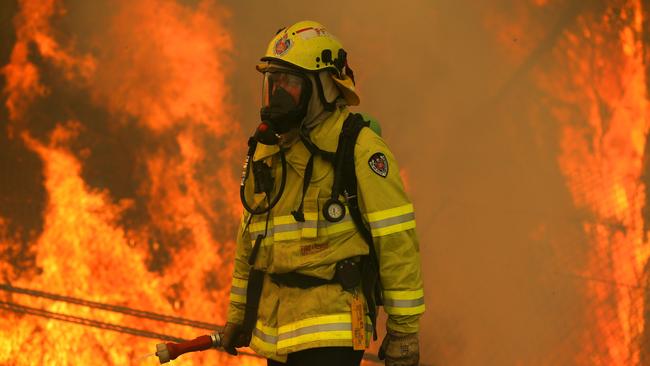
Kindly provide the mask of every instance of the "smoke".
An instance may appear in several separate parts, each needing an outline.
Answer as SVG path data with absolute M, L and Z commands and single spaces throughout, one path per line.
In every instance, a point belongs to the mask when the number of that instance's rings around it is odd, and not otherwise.
M 384 136 L 404 172 L 417 215 L 427 309 L 421 321 L 421 362 L 428 365 L 574 365 L 574 349 L 581 346 L 585 320 L 584 280 L 574 275 L 586 264 L 587 241 L 581 224 L 588 214 L 575 208 L 557 161 L 560 151 L 560 132 L 553 113 L 544 104 L 545 93 L 535 80 L 535 73 L 554 67 L 551 56 L 558 37 L 573 26 L 578 14 L 595 11 L 589 7 L 572 6 L 570 1 L 537 1 L 524 4 L 513 0 L 474 2 L 414 0 L 407 4 L 392 1 L 352 2 L 337 0 L 319 3 L 287 1 L 262 2 L 222 0 L 217 4 L 189 0 L 157 7 L 153 0 L 113 7 L 107 2 L 65 1 L 68 13 L 57 29 L 75 36 L 77 50 L 97 58 L 95 89 L 89 94 L 84 83 L 74 83 L 53 71 L 47 85 L 58 85 L 56 100 L 86 106 L 76 111 L 78 119 L 95 121 L 83 134 L 74 151 L 92 147 L 92 154 L 86 158 L 84 177 L 90 186 L 109 190 L 114 200 L 135 199 L 134 210 L 124 216 L 126 227 L 141 227 L 153 219 L 161 242 L 182 242 L 162 220 L 166 214 L 184 212 L 181 207 L 167 208 L 153 202 L 171 193 L 163 189 L 140 198 L 142 179 L 156 187 L 156 174 L 178 182 L 163 161 L 189 155 L 196 172 L 226 165 L 234 178 L 240 153 L 225 149 L 220 157 L 181 152 L 190 136 L 204 136 L 202 147 L 224 144 L 221 139 L 241 138 L 258 124 L 261 77 L 253 68 L 277 29 L 305 19 L 320 21 L 344 43 L 361 92 L 361 105 L 355 108 L 379 119 Z M 0 109 L 0 164 L 3 172 L 14 172 L 13 178 L 0 180 L 0 217 L 11 217 L 10 223 L 0 222 L 0 230 L 25 236 L 13 243 L 26 243 L 43 229 L 42 214 L 45 203 L 40 160 L 16 139 L 7 138 L 9 110 Z M 69 110 L 49 99 L 32 108 L 28 129 L 38 138 L 45 138 Z M 195 90 L 209 100 L 224 100 L 211 109 L 207 99 L 195 106 L 196 96 L 178 100 L 184 86 L 199 86 L 206 75 L 216 83 L 226 83 L 227 89 Z M 184 44 L 188 37 L 139 20 L 153 18 L 172 29 L 203 30 L 194 44 Z M 7 64 L 15 36 L 3 29 L 0 61 Z M 226 220 L 229 230 L 212 229 L 223 241 L 236 223 L 208 208 L 205 217 Z M 224 45 L 207 53 L 220 59 L 192 61 L 215 44 Z M 204 194 L 225 209 L 232 200 L 215 198 L 213 191 Z M 150 270 L 162 270 L 171 259 L 150 265 Z M 15 4 L 4 2 L 5 14 L 17 12 Z M 171 90 L 158 90 L 165 78 L 176 78 L 169 83 Z M 197 177 L 200 183 L 216 184 L 216 177 Z M 12 260 L 29 269 L 29 256 Z M 218 14 L 223 28 L 209 21 Z M 211 120 L 223 117 L 228 123 L 211 124 Z M 142 155 L 153 156 L 152 161 L 142 161 Z M 138 68 L 120 69 L 131 62 Z M 177 65 L 192 66 L 178 71 Z

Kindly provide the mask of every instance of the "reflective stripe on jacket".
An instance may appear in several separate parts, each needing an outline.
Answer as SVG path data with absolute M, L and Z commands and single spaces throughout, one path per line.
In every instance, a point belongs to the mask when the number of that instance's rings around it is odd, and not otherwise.
M 248 213 L 244 214 L 238 236 L 228 318 L 229 322 L 242 323 L 243 317 L 249 268 L 247 260 L 253 244 L 258 235 L 266 233 L 254 266 L 269 273 L 283 273 L 293 271 L 330 280 L 334 275 L 336 262 L 346 258 L 368 254 L 367 244 L 357 231 L 348 211 L 342 221 L 330 223 L 322 215 L 323 204 L 330 198 L 334 174 L 332 164 L 318 156 L 314 157 L 312 178 L 304 197 L 303 209 L 305 222 L 297 222 L 290 213 L 299 208 L 303 192 L 303 176 L 310 154 L 300 140 L 286 151 L 287 167 L 287 180 L 284 194 L 270 215 L 255 215 L 247 227 Z M 371 229 L 380 264 L 380 274 L 384 292 L 385 310 L 389 316 L 388 327 L 403 332 L 414 332 L 418 330 L 418 319 L 424 308 L 419 252 L 413 207 L 405 194 L 395 159 L 381 138 L 368 128 L 364 128 L 359 135 L 355 148 L 355 159 L 360 207 Z M 334 346 L 352 346 L 350 307 L 352 296 L 337 284 L 325 285 L 306 289 L 283 287 L 274 283 L 266 276 L 256 324 L 250 347 L 263 356 L 283 361 L 288 353 L 315 347 Z M 322 150 L 335 152 L 343 122 L 350 112 L 345 107 L 334 111 L 330 117 L 315 127 L 309 137 Z M 266 162 L 272 169 L 276 187 L 280 184 L 281 166 L 278 156 L 278 147 L 259 144 L 253 160 Z M 254 204 L 265 201 L 264 194 L 253 194 L 253 176 L 247 181 L 247 198 Z M 380 163 L 373 168 L 370 159 L 384 155 L 387 174 L 383 177 Z M 367 341 L 371 339 L 372 330 L 370 320 L 366 318 Z

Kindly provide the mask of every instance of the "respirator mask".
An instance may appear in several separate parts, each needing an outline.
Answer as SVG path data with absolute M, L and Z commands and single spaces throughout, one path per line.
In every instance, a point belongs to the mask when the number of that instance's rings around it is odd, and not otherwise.
M 260 142 L 269 145 L 278 144 L 278 136 L 299 127 L 307 112 L 307 108 L 311 95 L 312 88 L 311 83 L 305 75 L 291 70 L 282 69 L 274 71 L 268 71 L 264 73 L 262 96 L 262 107 L 260 113 L 261 123 L 256 132 L 256 139 Z
M 282 167 L 280 185 L 275 196 L 271 199 L 271 192 L 273 188 L 273 180 L 269 168 L 264 163 L 258 162 L 253 163 L 255 172 L 256 184 L 262 192 L 266 193 L 267 199 L 267 206 L 252 207 L 245 196 L 245 186 L 250 171 L 250 167 L 258 142 L 267 145 L 279 145 L 280 136 L 294 129 L 299 128 L 307 112 L 307 108 L 311 95 L 312 85 L 308 77 L 300 72 L 286 69 L 278 69 L 264 72 L 262 96 L 262 107 L 260 111 L 261 122 L 254 134 L 248 141 L 248 152 L 243 168 L 240 186 L 240 198 L 245 209 L 253 215 L 268 213 L 277 203 L 282 195 L 286 182 L 286 175 L 287 167 L 285 149 L 281 148 L 279 154 Z

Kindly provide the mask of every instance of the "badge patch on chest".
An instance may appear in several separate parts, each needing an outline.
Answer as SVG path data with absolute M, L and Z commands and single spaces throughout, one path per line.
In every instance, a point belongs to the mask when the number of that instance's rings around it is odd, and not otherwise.
M 386 156 L 382 153 L 379 152 L 372 155 L 368 161 L 370 167 L 374 172 L 382 177 L 386 177 L 388 173 L 388 162 Z

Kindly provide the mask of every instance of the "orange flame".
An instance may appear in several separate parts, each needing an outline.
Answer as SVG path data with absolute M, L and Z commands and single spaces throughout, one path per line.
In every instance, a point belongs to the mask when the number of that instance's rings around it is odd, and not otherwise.
M 649 118 L 640 35 L 641 31 L 641 5 L 639 1 L 627 1 L 624 6 L 608 9 L 601 15 L 583 15 L 578 18 L 578 31 L 566 32 L 554 52 L 555 61 L 567 68 L 561 73 L 538 73 L 540 82 L 553 98 L 549 104 L 561 126 L 559 166 L 565 177 L 576 207 L 587 210 L 592 216 L 582 224 L 591 246 L 585 267 L 579 271 L 583 276 L 603 280 L 586 284 L 586 297 L 590 304 L 587 316 L 591 325 L 583 334 L 583 347 L 575 356 L 576 365 L 637 365 L 640 361 L 639 339 L 644 327 L 644 313 L 642 281 L 644 266 L 648 263 L 650 248 L 645 237 L 642 211 L 645 200 L 645 184 L 642 179 L 644 152 Z
M 15 285 L 112 304 L 222 324 L 227 304 L 234 231 L 240 213 L 232 158 L 239 155 L 239 129 L 226 102 L 227 53 L 231 50 L 230 37 L 221 22 L 228 13 L 211 1 L 202 1 L 194 8 L 153 0 L 120 3 L 110 19 L 110 28 L 93 36 L 91 52 L 77 52 L 75 39 L 52 28 L 51 21 L 70 16 L 59 1 L 22 0 L 16 20 L 16 41 L 9 64 L 2 69 L 6 82 L 6 105 L 13 128 L 9 131 L 42 160 L 47 203 L 43 213 L 44 229 L 30 245 L 34 250 L 39 273 L 30 277 L 13 271 L 13 265 L 0 258 L 0 273 Z M 0 364 L 158 364 L 155 358 L 142 361 L 137 357 L 154 352 L 157 341 L 55 321 L 3 312 L 0 335 Z M 14 294 L 7 299 L 31 306 L 191 339 L 205 332 L 176 326 Z M 46 122 L 56 126 L 46 134 L 32 131 L 34 110 L 40 101 L 56 98 L 62 87 L 43 75 L 43 66 L 54 67 L 66 81 L 87 95 L 82 107 L 66 100 L 65 117 L 52 117 Z M 118 176 L 134 180 L 134 190 L 116 195 L 111 188 L 114 165 L 90 167 L 88 161 L 105 161 L 95 156 L 104 142 L 120 145 L 137 144 L 126 156 L 135 160 L 116 169 L 130 169 L 131 174 Z M 185 364 L 260 364 L 261 359 L 231 358 L 216 351 L 183 356 Z M 8 218 L 0 218 L 0 253 L 14 240 L 6 230 Z M 94 168 L 107 183 L 96 186 L 87 180 L 87 169 Z M 102 110 L 107 117 L 96 119 L 81 112 L 83 107 Z
M 586 263 L 578 264 L 577 275 L 585 280 L 586 321 L 575 328 L 580 335 L 578 344 L 564 351 L 573 353 L 574 365 L 640 365 L 640 340 L 644 331 L 644 301 L 645 289 L 644 270 L 649 263 L 650 247 L 644 227 L 643 211 L 646 200 L 643 168 L 650 111 L 646 86 L 642 38 L 643 12 L 641 0 L 627 0 L 616 4 L 585 5 L 573 24 L 565 28 L 552 48 L 549 65 L 533 67 L 533 79 L 546 96 L 544 103 L 558 123 L 560 137 L 558 163 L 576 208 L 588 214 L 582 225 L 589 242 Z M 515 62 L 520 62 L 531 51 L 512 46 L 511 36 L 521 32 L 534 7 L 551 7 L 557 9 L 569 4 L 544 0 L 532 0 L 527 4 L 519 4 L 520 19 L 508 21 L 502 17 L 488 23 L 496 26 L 496 35 L 501 44 L 508 47 Z M 539 38 L 534 30 L 531 37 Z
M 586 126 L 569 119 L 563 119 L 559 164 L 566 177 L 575 203 L 579 207 L 588 209 L 593 215 L 593 219 L 585 223 L 585 231 L 592 241 L 592 249 L 587 266 L 583 271 L 585 275 L 608 279 L 623 286 L 605 286 L 601 283 L 591 283 L 587 286 L 588 296 L 592 299 L 594 328 L 584 336 L 598 341 L 589 342 L 576 359 L 582 364 L 590 363 L 596 350 L 606 350 L 602 364 L 619 365 L 639 365 L 639 346 L 636 342 L 644 327 L 643 308 L 643 291 L 628 286 L 640 286 L 644 266 L 648 260 L 648 245 L 644 238 L 642 210 L 645 199 L 645 185 L 641 179 L 647 126 L 647 105 L 642 47 L 639 35 L 641 31 L 641 7 L 639 1 L 629 1 L 623 9 L 610 12 L 599 20 L 596 27 L 581 22 L 583 37 L 568 35 L 566 39 L 566 62 L 575 71 L 569 83 L 582 88 L 584 94 L 566 93 L 559 97 L 583 108 L 587 122 Z M 612 47 L 606 37 L 616 33 L 617 38 Z M 586 58 L 576 50 L 588 51 Z M 615 20 L 625 24 L 617 29 Z
M 5 91 L 8 95 L 6 105 L 9 111 L 11 121 L 22 118 L 22 113 L 33 99 L 47 94 L 47 88 L 40 82 L 38 68 L 28 59 L 29 46 L 32 42 L 38 49 L 41 55 L 51 60 L 61 68 L 67 78 L 73 78 L 77 75 L 88 78 L 93 72 L 95 67 L 94 59 L 88 55 L 79 57 L 72 54 L 70 50 L 64 50 L 54 38 L 49 22 L 50 18 L 56 14 L 62 15 L 65 11 L 53 0 L 43 1 L 20 0 L 21 13 L 15 19 L 17 40 L 12 52 L 10 62 L 2 70 L 7 82 Z

